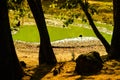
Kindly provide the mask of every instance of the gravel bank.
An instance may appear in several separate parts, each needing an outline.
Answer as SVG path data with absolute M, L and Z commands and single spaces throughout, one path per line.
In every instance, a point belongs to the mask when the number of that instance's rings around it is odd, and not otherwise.
M 102 45 L 100 41 L 98 41 L 100 40 L 94 37 L 84 37 L 80 38 L 82 37 L 78 37 L 76 38 L 69 38 L 61 40 L 55 41 L 51 43 L 53 47 L 54 46 L 68 47 L 76 47 L 87 46 L 98 45 Z

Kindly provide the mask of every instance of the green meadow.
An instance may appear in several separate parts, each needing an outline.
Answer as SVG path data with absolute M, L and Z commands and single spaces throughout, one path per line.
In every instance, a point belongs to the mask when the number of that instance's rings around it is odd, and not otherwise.
M 88 29 L 83 27 L 73 26 L 71 24 L 71 26 L 63 28 L 61 27 L 48 26 L 47 28 L 48 30 L 51 42 L 54 41 L 63 39 L 68 38 L 72 38 L 79 37 L 79 35 L 83 35 L 85 38 L 85 36 L 90 37 L 96 37 L 94 33 L 91 29 Z M 23 25 L 25 26 L 21 26 L 20 30 L 15 34 L 13 34 L 13 39 L 15 40 L 19 40 L 29 42 L 39 42 L 40 40 L 38 31 L 36 25 Z M 104 37 L 110 42 L 111 38 L 111 36 L 112 35 L 108 34 L 102 32 L 101 35 L 102 33 Z
M 81 20 L 77 19 L 76 21 L 75 19 L 75 24 L 81 24 L 86 26 L 87 24 L 88 28 L 84 28 L 86 27 L 82 26 L 83 27 L 76 25 L 73 24 L 68 27 L 63 28 L 63 27 L 50 26 L 49 25 L 47 26 L 51 42 L 54 41 L 63 39 L 68 38 L 72 38 L 79 37 L 79 35 L 83 35 L 85 38 L 85 36 L 90 37 L 96 37 L 94 33 L 88 23 L 82 23 Z M 97 10 L 97 14 L 96 12 L 92 17 L 95 22 L 96 26 L 103 29 L 103 28 L 107 29 L 107 30 L 112 32 L 113 28 L 112 26 L 113 22 L 113 15 L 112 0 L 90 0 L 89 2 L 90 6 L 96 9 Z M 43 2 L 43 8 L 45 15 L 48 14 L 51 16 L 47 16 L 47 19 L 51 19 L 54 18 L 59 19 L 66 18 L 66 19 L 70 17 L 70 16 L 74 14 L 78 14 L 80 15 L 79 17 L 80 19 L 85 16 L 83 12 L 79 6 L 77 8 L 68 10 L 66 9 L 59 9 L 58 7 L 54 8 L 50 8 L 49 5 L 52 3 L 50 2 Z M 13 34 L 13 38 L 15 40 L 13 41 L 18 40 L 29 42 L 39 42 L 40 40 L 39 34 L 37 29 L 36 25 L 23 25 L 19 28 L 21 29 L 15 34 Z M 100 33 L 105 37 L 106 40 L 110 42 L 111 40 L 111 36 L 113 35 L 109 34 L 108 35 L 105 31 Z M 27 16 L 25 16 L 25 21 L 27 22 L 29 18 Z M 8 13 L 12 16 L 14 16 L 13 11 L 12 13 Z M 13 22 L 14 18 L 11 17 L 11 22 Z M 98 21 L 102 23 L 97 23 Z M 33 20 L 33 18 L 30 18 L 31 19 Z M 30 13 L 31 15 L 33 14 L 31 13 Z M 16 14 L 17 16 L 17 13 Z M 85 18 L 86 20 L 86 17 Z M 105 23 L 107 24 L 104 24 Z

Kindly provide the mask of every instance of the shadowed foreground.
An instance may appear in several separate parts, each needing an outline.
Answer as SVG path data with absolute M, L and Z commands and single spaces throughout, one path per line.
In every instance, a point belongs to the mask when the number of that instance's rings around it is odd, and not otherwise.
M 21 42 L 15 42 L 16 50 L 17 50 L 17 54 L 20 60 L 21 61 L 25 61 L 26 65 L 26 69 L 25 67 L 24 69 L 27 75 L 26 74 L 23 78 L 23 80 L 113 80 L 117 79 L 116 80 L 120 79 L 120 61 L 113 60 L 107 61 L 104 64 L 102 69 L 99 73 L 92 75 L 88 76 L 84 76 L 78 75 L 75 73 L 74 72 L 76 63 L 73 61 L 71 60 L 75 60 L 78 55 L 81 54 L 87 53 L 91 51 L 97 51 L 99 52 L 101 56 L 106 55 L 106 53 L 103 46 L 102 45 L 99 41 L 92 41 L 88 42 L 90 41 L 82 43 L 80 46 L 71 47 L 58 47 L 60 48 L 54 47 L 53 49 L 55 53 L 57 59 L 59 63 L 55 66 L 49 66 L 45 64 L 39 66 L 38 68 L 38 44 L 27 43 Z M 58 75 L 54 76 L 53 74 L 53 70 L 61 65 L 62 63 L 63 65 L 60 70 L 60 73 Z M 79 44 L 79 42 L 73 44 L 75 44 L 75 45 Z M 62 44 L 64 45 L 66 44 Z M 66 45 L 67 46 L 67 43 Z

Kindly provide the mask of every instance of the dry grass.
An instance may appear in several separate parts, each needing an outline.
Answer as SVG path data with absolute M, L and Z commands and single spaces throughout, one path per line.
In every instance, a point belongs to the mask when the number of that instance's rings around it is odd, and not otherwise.
M 22 69 L 28 74 L 23 77 L 23 80 L 120 80 L 120 75 L 119 77 L 120 71 L 120 62 L 115 60 L 108 61 L 104 63 L 104 66 L 102 70 L 97 74 L 88 76 L 84 76 L 78 75 L 74 73 L 75 66 L 75 62 L 71 60 L 73 59 L 73 57 L 72 53 L 74 53 L 75 57 L 75 59 L 78 55 L 86 53 L 94 50 L 100 52 L 100 55 L 105 55 L 106 53 L 103 46 L 102 47 L 101 43 L 93 41 L 97 44 L 95 45 L 89 45 L 92 43 L 88 42 L 87 42 L 78 47 L 72 48 L 53 48 L 54 52 L 59 63 L 55 66 L 43 64 L 38 67 L 38 54 L 39 50 L 37 46 L 38 46 L 38 44 L 34 44 L 18 42 L 15 42 L 15 45 L 18 57 L 20 61 L 25 61 L 25 62 L 27 65 L 27 67 Z M 63 64 L 63 67 L 61 69 L 61 73 L 56 76 L 53 76 L 53 71 L 55 68 L 60 66 L 60 64 Z

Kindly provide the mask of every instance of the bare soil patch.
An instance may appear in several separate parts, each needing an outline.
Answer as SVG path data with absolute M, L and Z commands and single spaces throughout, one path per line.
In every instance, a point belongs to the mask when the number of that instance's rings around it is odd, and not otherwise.
M 15 40 L 15 46 L 18 57 L 20 61 L 24 61 L 27 65 L 27 67 L 25 68 L 23 68 L 26 74 L 28 74 L 23 77 L 23 80 L 120 80 L 120 75 L 119 77 L 120 71 L 120 62 L 115 60 L 111 60 L 104 63 L 104 67 L 103 68 L 98 74 L 90 75 L 91 76 L 86 76 L 78 75 L 74 73 L 75 66 L 75 62 L 71 60 L 73 59 L 75 60 L 78 55 L 90 52 L 91 51 L 97 51 L 99 52 L 101 56 L 106 54 L 105 50 L 102 44 L 98 41 L 92 40 L 93 41 L 81 42 L 83 43 L 77 42 L 71 42 L 71 46 L 69 42 L 69 44 L 70 48 L 66 43 L 61 45 L 65 45 L 65 47 L 54 47 L 57 45 L 52 45 L 54 46 L 53 49 L 58 62 L 59 62 L 56 66 L 43 64 L 39 66 L 38 65 L 38 55 L 39 51 L 38 44 L 28 43 L 20 42 L 16 42 Z M 59 65 L 63 64 L 63 68 L 62 66 L 60 74 L 53 76 L 53 71 L 55 68 L 56 67 L 61 66 Z

